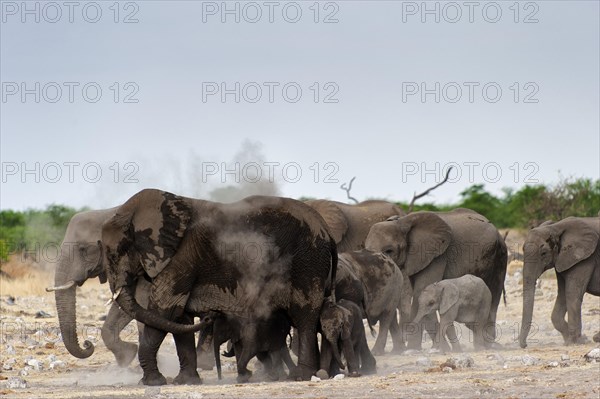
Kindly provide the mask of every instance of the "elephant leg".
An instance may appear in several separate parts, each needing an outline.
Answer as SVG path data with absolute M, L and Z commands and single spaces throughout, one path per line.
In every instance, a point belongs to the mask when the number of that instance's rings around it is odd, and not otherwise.
M 359 360 L 357 354 L 355 352 L 353 344 L 351 338 L 342 340 L 342 347 L 343 353 L 347 363 L 348 375 L 351 377 L 360 377 L 359 368 Z
M 321 346 L 320 365 L 320 369 L 326 371 L 328 377 L 331 376 L 331 365 L 333 357 L 331 346 L 328 340 L 322 337 Z
M 251 371 L 246 368 L 253 355 L 251 355 L 249 348 L 250 345 L 242 345 L 240 341 L 234 344 L 235 353 L 236 353 L 237 366 L 237 370 L 238 374 L 237 381 L 239 383 L 243 383 L 248 382 L 252 375 Z
M 439 256 L 430 263 L 429 266 L 411 277 L 413 289 L 413 295 L 410 322 L 414 319 L 418 311 L 418 298 L 423 289 L 430 284 L 443 280 L 446 263 L 446 256 Z M 427 326 L 431 324 L 431 317 L 424 317 L 420 326 L 413 326 L 416 334 L 411 333 L 408 337 L 408 345 L 409 349 L 421 349 L 423 338 L 423 325 Z M 437 319 L 434 314 L 435 322 L 427 330 L 435 345 L 436 341 L 435 332 L 437 328 Z M 424 323 L 429 319 L 430 323 Z M 406 333 L 408 334 L 408 330 L 403 330 Z
M 558 291 L 557 296 L 552 313 L 551 318 L 552 323 L 556 330 L 558 330 L 561 334 L 565 343 L 569 340 L 568 328 L 568 324 L 565 320 L 565 316 L 567 312 L 566 300 L 565 291 L 565 281 L 562 275 L 557 273 L 557 279 Z
M 306 315 L 304 319 L 304 325 L 298 327 L 299 354 L 298 359 L 298 365 L 291 375 L 291 378 L 297 380 L 310 380 L 311 377 L 317 369 L 319 357 L 316 328 L 318 317 L 318 313 L 313 323 L 306 323 Z M 298 325 L 300 323 L 293 323 Z
M 444 329 L 440 335 L 440 340 L 446 341 L 446 336 L 449 342 L 452 347 L 452 352 L 462 352 L 462 348 L 457 335 L 454 323 L 450 322 L 444 325 Z M 477 338 L 475 338 L 475 339 L 477 343 Z M 439 323 L 442 325 L 444 323 Z
M 376 360 L 369 349 L 366 339 L 366 335 L 362 338 L 361 338 L 355 348 L 355 353 L 357 353 L 359 357 L 360 363 L 360 367 L 361 373 L 366 374 L 372 374 L 376 372 Z
M 143 376 L 140 382 L 145 385 L 165 385 L 167 382 L 165 377 L 159 372 L 157 364 L 157 353 L 167 333 L 163 330 L 159 330 L 150 326 L 145 326 L 140 343 L 138 354 L 139 361 L 143 371 Z
M 420 325 L 412 322 L 417 314 L 418 310 L 418 303 L 416 298 L 413 298 L 413 300 L 411 308 L 411 312 L 409 320 L 401 321 L 402 334 L 407 340 L 407 345 L 408 349 L 420 350 L 422 345 L 422 331 Z
M 276 353 L 272 354 L 268 352 L 258 352 L 256 355 L 257 359 L 262 363 L 264 371 L 267 377 L 271 381 L 276 381 L 279 379 L 279 375 L 276 364 L 281 364 L 281 358 L 273 359 L 273 357 L 277 357 Z
M 295 363 L 293 361 L 289 352 L 289 349 L 285 346 L 279 351 L 281 352 L 281 356 L 288 369 L 288 372 L 292 372 L 296 367 Z
M 179 359 L 180 367 L 179 373 L 175 378 L 173 382 L 175 384 L 201 384 L 201 380 L 196 369 L 197 365 L 195 341 L 194 333 L 178 334 L 174 335 L 177 353 Z M 185 315 L 180 318 L 179 322 L 183 324 L 193 324 L 193 316 Z
M 120 332 L 134 319 L 121 310 L 117 304 L 113 303 L 109 310 L 107 317 L 101 329 L 101 337 L 106 346 L 114 355 L 120 368 L 128 366 L 135 357 L 137 353 L 138 349 L 137 345 L 133 343 L 122 341 L 120 338 Z
M 439 332 L 441 328 L 440 324 L 437 319 L 435 312 L 434 313 L 424 316 L 421 322 L 420 331 L 425 330 L 433 343 L 432 348 L 438 348 L 441 343 L 443 350 L 449 350 L 450 348 L 443 335 Z
M 213 349 L 213 339 L 214 339 L 212 326 L 208 326 L 201 330 L 198 339 L 198 343 L 196 351 L 197 359 L 197 367 L 203 370 L 212 370 L 216 362 L 216 360 Z
M 403 335 L 399 325 L 397 317 L 392 317 L 389 328 L 392 339 L 393 344 L 393 348 L 392 352 L 397 353 L 403 352 L 406 348 Z
M 377 356 L 383 355 L 385 352 L 385 347 L 387 342 L 388 332 L 390 328 L 390 324 L 392 320 L 392 316 L 390 312 L 386 312 L 379 318 L 379 329 L 375 343 L 372 350 L 372 353 Z
M 584 295 L 594 270 L 594 264 L 590 261 L 586 260 L 581 262 L 567 271 L 563 273 L 565 280 L 565 286 L 566 302 L 568 317 L 568 340 L 567 344 L 576 344 L 588 342 L 582 333 L 581 309 Z

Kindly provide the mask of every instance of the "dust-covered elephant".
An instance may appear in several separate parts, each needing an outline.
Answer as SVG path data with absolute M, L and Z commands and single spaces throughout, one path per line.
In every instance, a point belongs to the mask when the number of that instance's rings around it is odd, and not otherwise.
M 195 314 L 213 310 L 237 316 L 254 318 L 265 317 L 277 310 L 284 310 L 299 333 L 299 355 L 297 375 L 308 380 L 318 368 L 317 328 L 321 306 L 326 295 L 326 280 L 335 278 L 337 259 L 336 246 L 320 214 L 301 202 L 286 198 L 255 196 L 230 204 L 224 204 L 188 198 L 153 189 L 146 189 L 136 194 L 118 208 L 116 214 L 104 224 L 102 234 L 103 253 L 107 260 L 109 285 L 116 301 L 123 310 L 145 325 L 138 354 L 144 374 L 142 382 L 146 384 L 163 384 L 167 381 L 157 368 L 156 354 L 167 332 L 173 332 L 182 368 L 176 382 L 191 383 L 199 382 L 193 333 L 203 325 L 192 325 L 186 309 Z M 134 299 L 135 286 L 139 278 L 149 278 L 153 284 L 147 309 L 143 309 Z M 193 301 L 188 301 L 193 287 L 202 287 Z
M 585 292 L 600 297 L 600 217 L 569 217 L 557 222 L 548 221 L 529 231 L 523 246 L 524 256 L 523 279 L 523 311 L 519 342 L 522 348 L 527 347 L 527 337 L 530 331 L 533 313 L 536 281 L 545 270 L 555 268 L 558 287 L 558 292 L 551 318 L 553 325 L 561 333 L 566 345 L 586 341 L 582 336 L 581 307 Z M 565 314 L 568 314 L 568 322 L 565 321 Z
M 456 278 L 469 273 L 484 280 L 492 294 L 492 303 L 489 316 L 490 325 L 487 329 L 487 345 L 495 341 L 495 326 L 496 314 L 503 288 L 507 265 L 507 249 L 503 239 L 496 228 L 483 216 L 471 210 L 459 208 L 449 212 L 437 212 L 421 211 L 375 224 L 371 229 L 365 243 L 366 248 L 374 252 L 381 252 L 391 257 L 410 280 L 413 290 L 411 321 L 416 316 L 418 305 L 418 298 L 422 290 L 430 284 L 445 279 Z M 437 328 L 437 319 L 427 315 L 419 325 L 408 326 L 402 321 L 404 333 L 408 338 L 409 348 L 421 348 L 421 335 L 424 326 L 434 341 Z
M 395 353 L 404 349 L 404 342 L 401 332 L 398 327 L 396 309 L 400 310 L 400 314 L 407 318 L 410 312 L 410 301 L 412 294 L 408 278 L 404 278 L 401 271 L 391 258 L 381 253 L 374 253 L 364 249 L 359 251 L 351 251 L 339 254 L 336 288 L 336 298 L 350 300 L 359 305 L 363 304 L 369 325 L 379 322 L 379 330 L 372 354 L 380 355 L 384 353 L 389 330 L 391 332 Z
M 310 200 L 305 202 L 319 213 L 328 225 L 330 233 L 336 242 L 339 253 L 355 250 L 359 250 L 364 248 L 364 243 L 370 229 L 373 224 L 383 221 L 392 216 L 402 216 L 406 213 L 400 208 L 394 204 L 386 201 L 378 200 L 369 200 L 353 205 L 327 200 Z

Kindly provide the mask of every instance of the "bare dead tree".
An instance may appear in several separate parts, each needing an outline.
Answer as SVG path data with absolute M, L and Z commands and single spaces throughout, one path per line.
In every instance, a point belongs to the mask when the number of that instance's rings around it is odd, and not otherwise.
M 339 187 L 343 190 L 346 191 L 347 197 L 349 199 L 353 201 L 355 202 L 353 203 L 358 203 L 359 201 L 355 198 L 350 195 L 350 193 L 352 186 L 353 182 L 356 178 L 357 177 L 353 177 L 350 181 L 347 187 L 345 182 Z
M 450 173 L 453 168 L 454 167 L 450 167 L 447 172 L 445 176 L 444 180 L 432 187 L 421 193 L 417 195 L 415 191 L 415 193 L 409 205 L 408 212 L 406 213 L 411 213 L 413 210 L 415 201 L 427 195 L 432 191 L 439 187 L 448 181 Z

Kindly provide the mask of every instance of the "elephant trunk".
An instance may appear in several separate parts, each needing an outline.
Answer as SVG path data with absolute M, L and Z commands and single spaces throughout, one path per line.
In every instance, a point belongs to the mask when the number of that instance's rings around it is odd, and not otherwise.
M 537 278 L 541 275 L 532 263 L 525 263 L 523 270 L 523 306 L 521 327 L 519 335 L 519 344 L 521 348 L 525 348 L 527 344 L 526 340 L 530 330 L 533 312 L 536 283 Z
M 115 300 L 118 304 L 125 312 L 138 321 L 146 325 L 174 334 L 183 334 L 198 331 L 206 326 L 210 321 L 209 317 L 204 318 L 200 323 L 192 325 L 188 325 L 174 322 L 160 316 L 155 312 L 150 311 L 141 307 L 134 298 L 132 286 L 124 286 Z
M 332 351 L 334 358 L 338 364 L 341 369 L 345 369 L 345 365 L 341 358 L 341 355 L 339 351 L 338 344 L 337 340 L 333 339 L 329 339 L 332 349 Z
M 94 353 L 94 345 L 88 340 L 84 340 L 83 348 L 80 347 L 76 328 L 76 286 L 72 286 L 67 289 L 55 291 L 55 297 L 60 329 L 64 345 L 71 354 L 78 358 L 88 358 Z

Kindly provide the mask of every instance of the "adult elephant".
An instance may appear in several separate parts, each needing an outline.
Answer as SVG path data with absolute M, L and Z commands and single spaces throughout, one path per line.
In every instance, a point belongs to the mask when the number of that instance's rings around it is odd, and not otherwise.
M 488 320 L 494 327 L 488 333 L 488 340 L 495 341 L 495 326 L 496 314 L 503 288 L 507 265 L 507 249 L 503 239 L 496 228 L 483 216 L 469 209 L 459 208 L 449 212 L 437 212 L 421 211 L 375 224 L 371 229 L 365 243 L 367 249 L 376 252 L 381 252 L 391 257 L 410 280 L 413 289 L 412 306 L 410 320 L 414 319 L 418 309 L 418 298 L 422 290 L 428 285 L 441 280 L 460 277 L 466 274 L 471 274 L 483 279 L 492 292 L 492 304 Z M 408 338 L 409 348 L 416 349 L 421 347 L 421 333 L 424 326 L 433 340 L 437 326 L 437 319 L 430 314 L 422 322 L 416 334 L 412 334 L 402 320 L 403 328 Z
M 76 329 L 76 289 L 88 279 L 98 277 L 102 283 L 106 282 L 106 271 L 102 255 L 102 249 L 100 244 L 102 227 L 103 223 L 115 215 L 117 208 L 81 212 L 74 215 L 68 224 L 61 247 L 61 255 L 55 271 L 55 286 L 47 288 L 47 291 L 55 291 L 55 296 L 61 334 L 66 348 L 72 355 L 78 358 L 87 358 L 95 351 L 92 342 L 85 341 L 82 348 L 79 344 Z M 115 347 L 110 348 L 114 352 L 119 364 L 129 364 L 137 352 L 137 345 L 129 343 L 125 343 L 119 340 Z M 110 324 L 115 323 L 118 318 L 118 309 L 112 309 L 106 322 Z
M 365 240 L 372 225 L 385 220 L 393 216 L 404 216 L 405 212 L 400 208 L 394 204 L 386 201 L 376 200 L 369 200 L 353 205 L 327 200 L 311 200 L 304 202 L 316 210 L 323 218 L 329 227 L 332 237 L 335 239 L 339 253 L 356 250 L 364 249 Z
M 551 318 L 553 325 L 561 333 L 566 345 L 585 341 L 581 334 L 581 309 L 583 297 L 586 292 L 600 297 L 600 217 L 569 217 L 557 222 L 548 221 L 529 231 L 523 247 L 524 255 L 523 280 L 523 306 L 522 321 L 519 339 L 520 346 L 525 349 L 531 325 L 536 285 L 536 281 L 544 271 L 555 267 L 558 288 L 558 292 Z M 564 319 L 568 312 L 568 324 Z
M 307 205 L 288 198 L 253 196 L 232 204 L 224 204 L 188 198 L 153 189 L 146 189 L 134 195 L 103 225 L 102 242 L 108 268 L 108 280 L 116 301 L 123 310 L 145 325 L 138 353 L 140 364 L 144 372 L 143 383 L 157 385 L 167 383 L 157 367 L 156 354 L 167 332 L 174 334 L 182 370 L 175 381 L 187 383 L 199 382 L 193 333 L 203 325 L 188 325 L 191 321 L 184 310 L 197 313 L 213 310 L 236 316 L 255 318 L 264 317 L 277 310 L 284 310 L 299 333 L 298 376 L 308 380 L 318 368 L 317 329 L 320 309 L 326 295 L 325 286 L 328 278 L 335 279 L 337 260 L 336 246 L 319 214 Z M 138 278 L 150 278 L 152 287 L 147 310 L 142 308 L 133 297 Z M 201 292 L 188 302 L 193 287 L 201 287 Z

